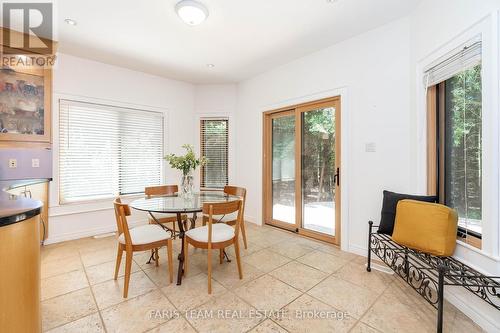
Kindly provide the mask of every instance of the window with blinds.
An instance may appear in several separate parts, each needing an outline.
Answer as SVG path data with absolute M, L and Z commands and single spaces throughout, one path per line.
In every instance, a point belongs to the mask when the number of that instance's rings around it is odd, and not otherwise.
M 72 202 L 101 199 L 121 195 L 140 193 L 144 192 L 145 186 L 150 185 L 160 184 L 162 175 L 163 141 L 163 113 L 127 108 L 68 100 L 60 100 L 59 129 L 59 175 L 60 179 L 59 190 L 61 204 Z
M 228 119 L 201 119 L 200 123 L 201 155 L 206 157 L 209 161 L 206 165 L 201 168 L 201 188 L 210 189 L 221 189 L 228 184 Z
M 482 45 L 481 36 L 477 36 L 463 45 L 440 58 L 431 66 L 425 70 L 424 81 L 425 87 L 430 87 L 453 77 L 457 74 L 467 69 L 475 67 L 481 63 L 482 53 Z
M 482 44 L 479 36 L 446 56 L 426 71 L 425 85 L 427 89 L 428 161 L 428 186 L 430 194 L 437 194 L 440 202 L 455 209 L 459 215 L 458 228 L 458 238 L 481 249 L 482 227 L 483 223 L 482 219 L 483 147 L 482 140 L 483 136 L 482 97 L 482 71 L 481 56 Z

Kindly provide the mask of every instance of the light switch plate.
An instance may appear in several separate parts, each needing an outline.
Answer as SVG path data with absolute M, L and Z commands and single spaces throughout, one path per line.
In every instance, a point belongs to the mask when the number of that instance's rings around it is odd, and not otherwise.
M 372 142 L 370 142 L 365 144 L 365 152 L 367 152 L 371 153 L 376 152 L 376 143 Z
M 40 166 L 40 160 L 37 158 L 33 159 L 32 160 L 32 167 L 35 168 L 39 168 Z
M 10 159 L 9 160 L 9 168 L 17 168 L 17 159 L 12 158 Z

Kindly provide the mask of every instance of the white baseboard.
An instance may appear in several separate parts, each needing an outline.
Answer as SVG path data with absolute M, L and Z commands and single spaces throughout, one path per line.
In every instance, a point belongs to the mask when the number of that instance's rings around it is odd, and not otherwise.
M 44 245 L 48 245 L 62 242 L 84 238 L 112 232 L 116 232 L 116 225 L 108 225 L 100 227 L 81 230 L 76 231 L 67 233 L 50 236 L 45 240 Z M 134 227 L 140 225 L 146 224 L 148 222 L 143 220 L 138 221 L 130 222 L 128 227 Z
M 451 288 L 449 287 L 445 289 L 445 299 L 462 312 L 483 329 L 487 332 L 500 332 L 500 317 L 497 310 L 460 286 L 459 292 L 450 290 Z M 349 244 L 349 252 L 365 257 L 367 257 L 367 249 L 355 244 Z M 372 255 L 372 259 L 378 259 L 378 257 Z
M 349 244 L 348 248 L 350 253 L 352 253 L 365 257 L 367 257 L 367 248 L 361 247 L 357 245 L 353 244 Z
M 445 287 L 445 299 L 449 301 L 453 305 L 483 329 L 487 332 L 496 333 L 500 332 L 500 317 L 496 309 L 479 298 L 473 295 L 464 288 L 462 287 L 448 287 L 448 291 Z M 451 288 L 455 289 L 454 291 L 450 290 Z
M 259 220 L 252 216 L 246 215 L 245 214 L 244 220 L 247 222 L 261 226 L 262 224 Z
M 116 226 L 113 222 L 113 224 L 106 225 L 93 228 L 81 229 L 77 231 L 71 232 L 51 235 L 49 231 L 49 237 L 45 240 L 44 244 L 46 245 L 53 244 L 66 241 L 74 240 L 82 238 L 94 236 L 111 232 L 116 232 Z M 140 220 L 136 221 L 129 221 L 129 227 L 132 227 L 147 223 L 147 220 Z M 245 217 L 245 221 L 253 224 L 260 225 L 254 217 L 246 215 Z

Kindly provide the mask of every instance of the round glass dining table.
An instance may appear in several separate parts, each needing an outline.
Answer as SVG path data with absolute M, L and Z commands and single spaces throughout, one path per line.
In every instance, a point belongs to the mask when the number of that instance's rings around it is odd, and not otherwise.
M 240 197 L 226 194 L 222 192 L 214 191 L 201 191 L 203 192 L 194 193 L 188 197 L 184 197 L 180 194 L 160 196 L 148 198 L 143 198 L 132 201 L 129 206 L 134 209 L 147 212 L 155 222 L 167 231 L 173 232 L 161 224 L 153 213 L 176 214 L 179 230 L 178 235 L 182 240 L 181 252 L 178 257 L 179 262 L 179 266 L 177 278 L 177 285 L 181 284 L 184 271 L 183 267 L 184 263 L 184 234 L 186 230 L 194 228 L 198 213 L 202 212 L 204 203 L 215 203 L 228 202 L 242 199 Z M 181 218 L 187 214 L 194 214 L 188 218 L 190 222 L 190 226 L 187 225 L 188 221 Z

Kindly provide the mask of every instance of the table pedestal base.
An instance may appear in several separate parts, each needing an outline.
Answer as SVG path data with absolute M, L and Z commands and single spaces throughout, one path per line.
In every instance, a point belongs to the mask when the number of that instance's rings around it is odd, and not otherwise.
M 179 231 L 178 235 L 181 240 L 181 251 L 178 256 L 179 263 L 178 268 L 177 281 L 176 285 L 181 285 L 182 281 L 182 277 L 184 274 L 184 239 L 185 229 L 187 229 L 187 221 L 182 221 L 182 213 L 177 213 L 177 222 L 179 227 Z M 190 224 L 189 229 L 194 229 L 197 217 L 197 213 L 193 213 L 193 217 L 189 219 L 191 223 Z M 173 231 L 164 226 L 150 213 L 150 215 L 155 222 L 167 231 L 170 231 L 173 236 Z M 156 260 L 154 252 L 152 251 L 151 255 L 147 263 L 148 264 Z M 223 251 L 224 257 L 227 262 L 232 262 L 224 249 Z

